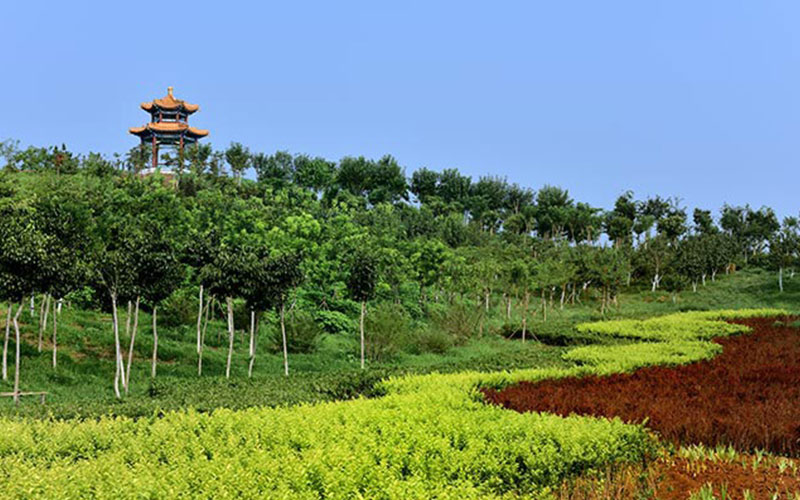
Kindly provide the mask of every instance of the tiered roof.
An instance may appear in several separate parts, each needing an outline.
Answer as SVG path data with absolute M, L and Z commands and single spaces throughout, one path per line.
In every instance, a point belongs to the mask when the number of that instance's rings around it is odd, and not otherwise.
M 136 135 L 140 135 L 144 134 L 148 131 L 159 132 L 164 132 L 168 133 L 173 132 L 182 132 L 184 131 L 189 135 L 199 138 L 207 136 L 210 131 L 203 129 L 199 129 L 192 127 L 185 123 L 177 122 L 152 122 L 140 127 L 133 127 L 129 128 L 129 133 Z
M 165 97 L 141 104 L 141 108 L 151 113 L 154 121 L 140 127 L 129 127 L 129 133 L 144 138 L 149 138 L 154 133 L 179 136 L 186 138 L 196 139 L 204 137 L 210 134 L 208 130 L 191 127 L 186 122 L 189 115 L 199 110 L 199 106 L 175 98 L 173 94 L 173 87 L 168 87 L 167 93 Z M 174 112 L 182 112 L 186 115 L 179 120 L 169 120 L 163 121 L 161 111 L 167 111 L 172 112 L 171 116 L 175 117 Z
M 169 86 L 167 96 L 159 99 L 155 99 L 150 102 L 145 102 L 140 105 L 143 110 L 150 112 L 160 110 L 171 110 L 169 111 L 182 110 L 188 114 L 191 114 L 199 110 L 199 105 L 194 104 L 190 104 L 173 96 L 173 87 Z

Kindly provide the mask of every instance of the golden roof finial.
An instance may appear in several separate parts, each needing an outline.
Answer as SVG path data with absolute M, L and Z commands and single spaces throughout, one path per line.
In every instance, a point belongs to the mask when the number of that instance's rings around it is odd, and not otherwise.
M 173 97 L 173 88 L 172 86 L 168 86 L 168 95 L 171 97 Z

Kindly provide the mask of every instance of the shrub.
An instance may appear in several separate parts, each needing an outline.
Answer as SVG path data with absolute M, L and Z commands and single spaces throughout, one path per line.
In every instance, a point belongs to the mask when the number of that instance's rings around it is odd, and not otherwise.
M 385 302 L 371 307 L 368 311 L 365 322 L 366 354 L 370 359 L 379 361 L 389 359 L 395 356 L 401 351 L 408 350 L 413 341 L 413 336 L 410 316 L 401 305 Z
M 431 308 L 431 321 L 435 328 L 447 333 L 452 337 L 455 344 L 462 344 L 472 338 L 477 337 L 480 333 L 481 323 L 484 319 L 484 310 L 464 303 L 457 303 L 452 305 L 439 308 Z
M 319 309 L 315 313 L 315 318 L 317 322 L 325 332 L 336 335 L 344 335 L 349 334 L 356 330 L 357 328 L 356 322 L 345 314 L 339 311 Z
M 308 353 L 313 352 L 317 349 L 320 339 L 324 332 L 323 328 L 317 323 L 312 315 L 303 311 L 294 311 L 286 315 L 285 322 L 287 341 L 287 350 L 292 353 Z M 274 352 L 278 352 L 282 350 L 282 334 L 280 329 L 280 325 L 277 321 L 270 325 L 273 332 L 272 337 L 271 348 Z

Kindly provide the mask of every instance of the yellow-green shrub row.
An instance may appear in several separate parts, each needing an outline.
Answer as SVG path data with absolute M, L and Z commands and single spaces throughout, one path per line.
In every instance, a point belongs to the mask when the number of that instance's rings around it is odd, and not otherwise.
M 643 320 L 625 320 L 601 321 L 581 324 L 577 326 L 579 332 L 647 340 L 668 341 L 709 339 L 713 337 L 743 333 L 749 330 L 745 326 L 727 323 L 721 319 L 732 319 L 754 317 L 769 317 L 787 315 L 787 311 L 776 309 L 752 309 L 744 310 L 698 311 L 672 314 Z
M 643 428 L 613 420 L 516 413 L 483 404 L 475 387 L 489 385 L 500 386 L 517 381 L 626 370 L 658 362 L 688 362 L 708 356 L 706 342 L 695 342 L 690 347 L 640 343 L 578 352 L 583 365 L 570 369 L 533 369 L 493 373 L 436 374 L 388 379 L 382 383 L 387 394 L 380 398 L 270 409 L 218 410 L 211 414 L 175 412 L 151 419 L 103 418 L 97 421 L 64 422 L 0 420 L 0 490 L 4 498 L 338 498 L 518 498 L 538 495 L 564 478 L 618 460 L 639 461 L 651 450 L 654 443 Z M 720 323 L 710 316 L 693 318 L 699 331 L 709 331 L 698 322 Z M 683 315 L 672 317 L 683 323 Z

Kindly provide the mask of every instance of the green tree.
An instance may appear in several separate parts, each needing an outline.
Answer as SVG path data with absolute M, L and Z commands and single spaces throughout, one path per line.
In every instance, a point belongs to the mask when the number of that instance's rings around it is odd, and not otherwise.
M 365 340 L 364 321 L 366 313 L 367 302 L 374 297 L 379 275 L 377 267 L 377 260 L 371 251 L 361 250 L 354 255 L 350 260 L 348 268 L 347 285 L 348 290 L 352 299 L 360 303 L 361 307 L 359 326 L 360 336 L 360 352 L 361 368 L 365 369 Z
M 241 143 L 236 142 L 232 142 L 225 152 L 225 159 L 238 183 L 240 185 L 244 173 L 250 165 L 252 157 L 248 148 L 244 147 Z

